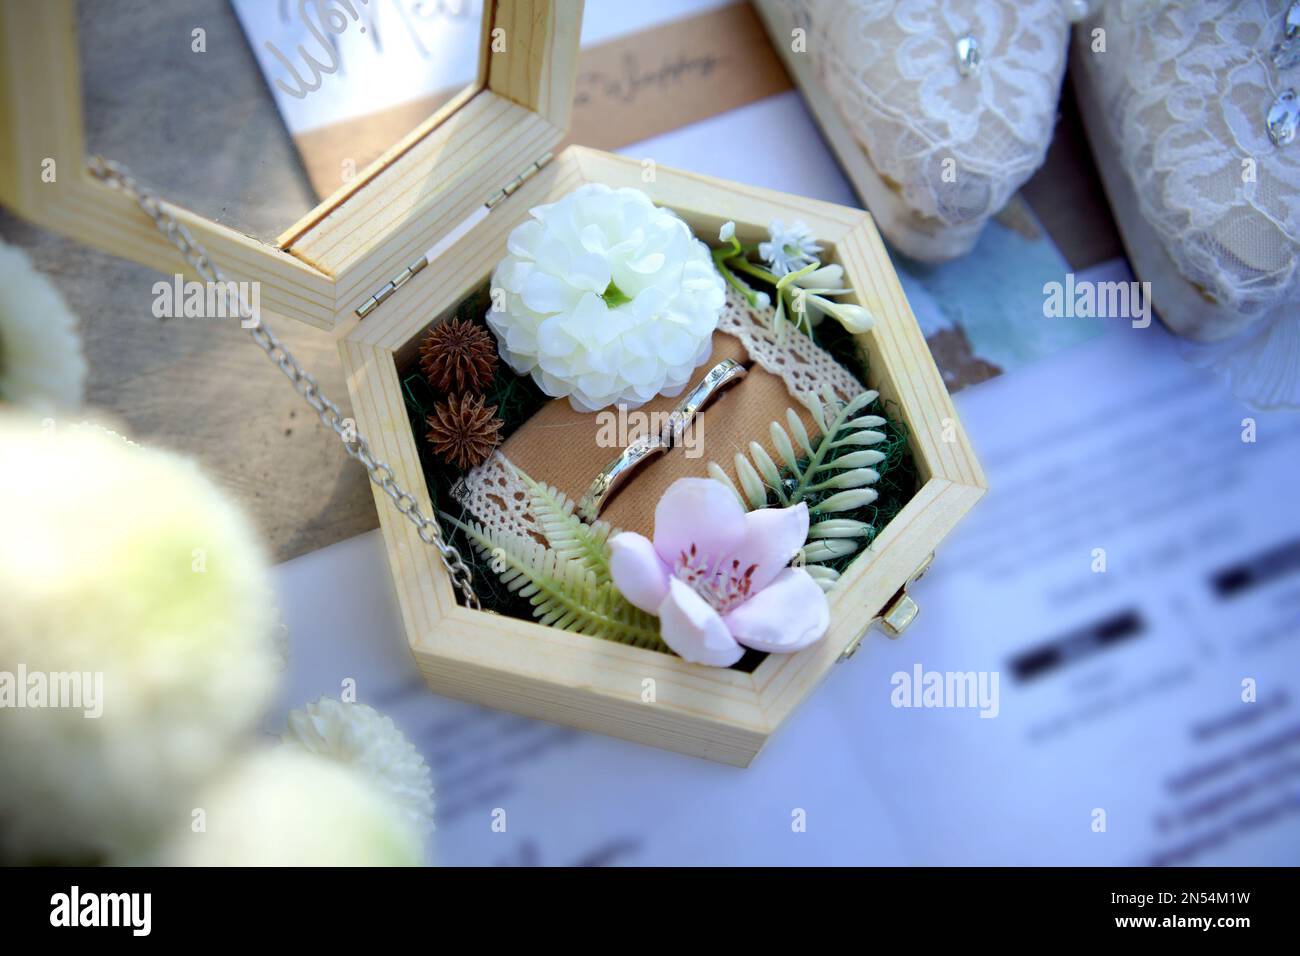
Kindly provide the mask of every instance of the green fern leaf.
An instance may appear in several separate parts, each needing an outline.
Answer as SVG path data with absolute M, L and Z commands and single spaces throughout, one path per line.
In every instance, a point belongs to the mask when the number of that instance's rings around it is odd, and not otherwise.
M 798 472 L 798 460 L 789 436 L 779 423 L 772 421 L 769 432 L 774 446 L 777 450 L 786 466 L 791 472 Z
M 884 453 L 868 447 L 886 440 L 879 429 L 887 423 L 881 416 L 862 414 L 878 397 L 878 392 L 867 390 L 843 403 L 828 389 L 809 403 L 809 411 L 820 432 L 814 442 L 794 408 L 787 410 L 785 426 L 772 421 L 769 431 L 772 444 L 784 465 L 784 474 L 763 446 L 751 441 L 748 455 L 737 453 L 733 467 L 740 488 L 721 467 L 710 462 L 709 475 L 727 482 L 745 507 L 758 508 L 767 506 L 769 488 L 784 506 L 807 501 L 814 516 L 836 515 L 865 507 L 878 497 L 870 486 L 880 479 L 874 466 L 886 459 Z M 828 518 L 810 526 L 809 541 L 803 552 L 808 568 L 822 587 L 828 590 L 839 576 L 833 569 L 820 566 L 821 562 L 836 561 L 860 551 L 872 534 L 871 525 L 850 519 Z
M 827 538 L 858 538 L 867 537 L 871 534 L 872 528 L 868 523 L 852 519 L 829 519 L 812 524 L 809 530 L 808 541 Z
M 836 493 L 818 503 L 810 509 L 812 514 L 823 514 L 850 511 L 864 507 L 878 498 L 878 493 L 873 489 L 854 489 Z
M 750 456 L 756 466 L 759 473 L 768 487 L 777 493 L 778 497 L 784 499 L 779 471 L 776 465 L 762 445 L 751 441 L 749 445 Z
M 720 466 L 713 462 L 709 462 L 707 468 L 710 477 L 727 486 L 733 493 L 743 508 L 748 507 L 747 501 L 725 470 Z
M 805 561 L 811 564 L 816 564 L 841 558 L 856 553 L 859 549 L 858 543 L 850 539 L 832 538 L 830 539 L 811 541 L 804 548 Z
M 798 414 L 792 409 L 787 409 L 787 422 L 789 426 L 805 455 L 812 456 L 814 452 L 811 441 Z
M 831 568 L 815 564 L 806 564 L 805 570 L 814 580 L 824 592 L 830 591 L 838 580 L 840 573 Z
M 833 465 L 840 468 L 868 468 L 885 460 L 885 454 L 879 451 L 869 449 L 841 455 L 833 461 Z
M 516 473 L 530 490 L 530 509 L 540 525 L 549 545 L 563 560 L 575 560 L 596 574 L 600 582 L 609 582 L 608 540 L 614 530 L 607 522 L 599 521 L 589 524 L 576 515 L 576 504 L 556 487 L 535 480 L 516 468 Z
M 445 520 L 466 534 L 477 550 L 490 561 L 507 588 L 528 600 L 539 623 L 598 638 L 663 652 L 670 652 L 659 636 L 658 619 L 629 604 L 610 580 L 602 580 L 578 558 L 566 558 L 539 542 L 496 529 L 487 529 L 473 522 L 463 522 L 443 513 Z
M 760 478 L 758 472 L 742 454 L 738 452 L 735 456 L 735 465 L 741 488 L 743 489 L 749 508 L 756 509 L 765 507 L 767 503 L 767 489 Z

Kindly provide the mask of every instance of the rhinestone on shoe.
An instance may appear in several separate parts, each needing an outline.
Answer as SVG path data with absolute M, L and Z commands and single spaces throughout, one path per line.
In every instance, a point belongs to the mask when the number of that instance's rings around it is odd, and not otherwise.
M 1300 126 L 1300 101 L 1294 89 L 1288 89 L 1280 94 L 1270 109 L 1267 116 L 1267 125 L 1270 138 L 1274 144 L 1280 147 L 1288 145 L 1294 141 Z
M 955 48 L 959 71 L 963 77 L 970 77 L 979 75 L 981 65 L 981 54 L 978 42 L 974 36 L 966 35 L 956 39 Z
M 1071 22 L 1077 23 L 1091 16 L 1093 12 L 1092 5 L 1088 0 L 1068 0 L 1067 5 L 1067 14 Z
M 1283 39 L 1271 49 L 1271 58 L 1276 68 L 1280 71 L 1290 70 L 1300 64 L 1300 0 L 1290 6 L 1285 18 Z

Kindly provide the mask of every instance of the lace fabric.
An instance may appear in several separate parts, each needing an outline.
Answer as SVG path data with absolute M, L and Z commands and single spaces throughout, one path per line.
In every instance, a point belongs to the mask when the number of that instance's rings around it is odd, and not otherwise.
M 1300 403 L 1300 143 L 1278 148 L 1269 138 L 1264 118 L 1281 90 L 1300 87 L 1300 68 L 1279 70 L 1270 57 L 1291 0 L 1197 0 L 1188 4 L 1153 0 L 1108 0 L 1085 28 L 1105 30 L 1106 52 L 1082 58 L 1080 71 L 1105 116 L 1125 174 L 1131 181 L 1143 217 L 1158 237 L 1179 273 L 1222 314 L 1215 327 L 1194 330 L 1199 337 L 1220 338 L 1244 328 L 1231 340 L 1186 348 L 1193 361 L 1216 369 L 1244 399 L 1268 406 Z M 1274 323 L 1288 323 L 1292 329 L 1273 329 Z
M 1183 342 L 1183 356 L 1194 365 L 1209 369 L 1221 378 L 1233 393 L 1255 407 L 1263 409 L 1292 409 L 1300 407 L 1300 317 L 1293 310 L 1258 323 L 1229 340 L 1213 343 Z M 1300 305 L 1292 303 L 1291 310 L 1300 309 Z
M 916 216 L 952 227 L 981 222 L 999 211 L 1043 161 L 1054 124 L 1065 64 L 1069 22 L 1067 5 L 1054 0 L 781 0 L 788 17 L 808 30 L 808 50 L 824 86 L 876 170 Z M 956 40 L 970 34 L 979 44 L 982 65 L 976 75 L 962 76 L 955 53 Z
M 812 411 L 816 396 L 828 386 L 839 400 L 846 401 L 861 393 L 864 388 L 852 374 L 806 335 L 791 328 L 778 332 L 772 330 L 769 317 L 752 309 L 738 292 L 729 288 L 727 301 L 719 320 L 718 329 L 739 339 L 750 357 L 765 370 L 782 379 L 790 396 Z
M 1207 307 L 1188 311 L 1172 303 L 1163 310 L 1168 324 L 1197 338 L 1226 340 L 1184 347 L 1193 361 L 1217 370 L 1240 396 L 1260 406 L 1300 405 L 1300 143 L 1273 145 L 1264 118 L 1281 91 L 1300 88 L 1300 64 L 1279 68 L 1270 55 L 1292 0 L 1019 0 L 778 0 L 790 23 L 804 27 L 817 74 L 885 184 L 896 191 L 921 228 L 921 244 L 940 252 L 942 229 L 953 234 L 997 211 L 1042 161 L 1054 122 L 1070 18 L 1088 17 L 1081 29 L 1104 31 L 1105 53 L 1080 43 L 1079 82 L 1098 102 L 1141 216 L 1188 285 L 1187 296 Z M 983 58 L 978 75 L 962 76 L 955 55 L 956 39 L 975 36 Z M 919 253 L 891 231 L 889 217 L 879 215 L 882 231 L 914 255 Z M 942 175 L 948 158 L 956 161 L 957 177 Z M 1295 329 L 1272 329 L 1273 323 L 1296 323 Z
M 515 468 L 501 451 L 495 451 L 484 463 L 471 470 L 453 487 L 452 492 L 457 501 L 491 532 L 500 531 L 523 537 L 529 537 L 544 543 L 546 539 L 542 527 L 530 510 L 530 493 Z

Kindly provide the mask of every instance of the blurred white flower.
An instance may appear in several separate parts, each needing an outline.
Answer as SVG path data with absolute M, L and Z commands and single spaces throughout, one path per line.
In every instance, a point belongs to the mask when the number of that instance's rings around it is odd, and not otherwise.
M 83 708 L 19 708 L 0 710 L 0 859 L 90 862 L 137 854 L 163 824 L 190 811 L 193 791 L 215 771 L 260 717 L 274 684 L 271 631 L 275 617 L 264 557 L 244 516 L 185 458 L 133 445 L 97 426 L 38 423 L 10 414 L 0 417 L 0 672 L 102 675 L 101 717 L 87 717 Z
M 633 408 L 661 394 L 676 395 L 711 352 L 711 338 L 726 298 L 723 279 L 714 268 L 709 250 L 672 211 L 659 208 L 641 190 L 586 184 L 557 202 L 531 209 L 532 218 L 510 233 L 507 255 L 493 273 L 492 288 L 506 292 L 487 314 L 487 322 L 497 336 L 501 356 L 518 374 L 530 374 L 546 394 L 567 397 L 575 409 L 590 412 L 619 401 Z
M 787 228 L 781 220 L 773 220 L 769 225 L 770 241 L 759 243 L 759 254 L 769 265 L 772 273 L 778 277 L 812 264 L 817 261 L 816 256 L 821 250 L 804 223 L 797 220 Z
M 422 837 L 405 812 L 356 771 L 293 747 L 281 746 L 258 751 L 236 764 L 195 799 L 193 818 L 177 829 L 161 850 L 160 862 L 169 865 L 200 866 L 419 866 L 423 861 Z
M 24 251 L 0 242 L 0 403 L 12 403 L 46 413 L 59 409 L 73 409 L 81 404 L 86 367 L 77 333 L 77 320 L 53 285 L 33 267 Z
M 734 221 L 727 221 L 721 227 L 719 233 L 719 240 L 722 242 L 729 242 L 734 238 L 736 229 Z
M 334 698 L 323 697 L 299 710 L 291 711 L 283 738 L 286 746 L 301 748 L 314 754 L 330 758 L 359 771 L 373 784 L 380 788 L 400 807 L 420 833 L 433 827 L 433 792 L 430 769 L 414 746 L 387 716 L 364 704 L 344 702 Z

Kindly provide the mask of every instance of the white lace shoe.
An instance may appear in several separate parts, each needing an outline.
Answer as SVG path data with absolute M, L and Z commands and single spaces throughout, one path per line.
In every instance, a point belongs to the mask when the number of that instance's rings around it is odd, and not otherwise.
M 984 225 L 1043 162 L 1054 125 L 1066 57 L 1071 9 L 1085 13 L 1086 4 L 1054 0 L 779 0 L 787 22 L 807 29 L 807 48 L 820 82 L 869 160 L 863 198 L 884 235 L 905 254 L 924 261 L 942 261 L 963 255 L 973 247 Z
M 1216 369 L 1239 395 L 1261 406 L 1300 406 L 1300 142 L 1293 125 L 1300 107 L 1283 94 L 1300 88 L 1300 4 L 1286 0 L 1194 0 L 1187 2 L 1108 0 L 1094 17 L 1080 25 L 1073 50 L 1077 94 L 1095 156 L 1137 278 L 1150 282 L 1156 313 L 1177 333 L 1211 344 L 1191 350 L 1192 359 Z M 1287 42 L 1286 24 L 1289 12 L 1295 36 Z

